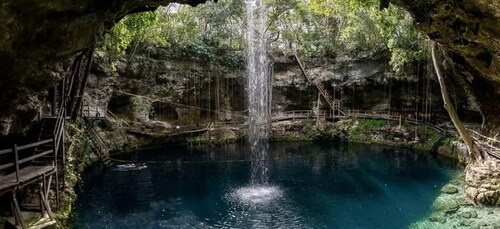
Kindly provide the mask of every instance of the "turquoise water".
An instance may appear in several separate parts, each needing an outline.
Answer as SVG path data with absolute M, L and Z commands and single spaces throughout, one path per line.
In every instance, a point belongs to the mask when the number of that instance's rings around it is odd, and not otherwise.
M 427 215 L 430 206 L 439 193 L 440 188 L 448 181 L 455 170 L 451 162 L 426 153 L 418 153 L 405 149 L 368 145 L 342 145 L 323 143 L 287 143 L 283 144 L 271 144 L 269 155 L 269 184 L 256 187 L 250 185 L 250 158 L 247 147 L 242 145 L 233 145 L 222 148 L 189 151 L 181 147 L 167 147 L 146 150 L 121 156 L 124 160 L 146 162 L 148 168 L 136 171 L 116 171 L 114 165 L 103 169 L 94 168 L 87 171 L 79 190 L 72 222 L 73 228 L 286 228 L 404 228 Z

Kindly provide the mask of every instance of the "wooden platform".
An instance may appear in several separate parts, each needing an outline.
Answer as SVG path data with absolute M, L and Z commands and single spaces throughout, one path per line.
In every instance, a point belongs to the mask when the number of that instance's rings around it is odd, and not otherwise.
M 1 176 L 0 179 L 0 193 L 4 193 L 3 192 L 14 188 L 15 186 L 24 184 L 32 180 L 43 176 L 44 174 L 47 175 L 52 173 L 55 172 L 55 166 L 29 166 L 19 170 L 19 183 L 17 183 L 16 172 L 12 173 L 5 176 Z

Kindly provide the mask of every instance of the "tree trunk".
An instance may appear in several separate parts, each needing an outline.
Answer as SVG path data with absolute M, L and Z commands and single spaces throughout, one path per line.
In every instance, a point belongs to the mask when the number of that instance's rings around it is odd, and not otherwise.
M 446 85 L 440 68 L 437 60 L 436 53 L 436 47 L 437 45 L 435 41 L 431 41 L 432 49 L 432 57 L 433 63 L 439 83 L 444 104 L 444 106 L 448 113 L 454 125 L 467 147 L 469 152 L 469 156 L 472 162 L 478 161 L 483 159 L 481 154 L 476 145 L 461 121 L 460 120 L 456 111 L 451 101 L 447 92 Z

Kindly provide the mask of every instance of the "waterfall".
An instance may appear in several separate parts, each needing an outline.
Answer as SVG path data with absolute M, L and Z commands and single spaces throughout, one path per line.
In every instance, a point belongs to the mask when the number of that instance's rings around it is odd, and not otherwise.
M 252 171 L 251 175 L 252 183 L 264 184 L 268 182 L 268 162 L 267 157 L 269 149 L 269 142 L 268 144 L 270 121 L 269 93 L 268 68 L 267 51 L 266 47 L 265 28 L 266 22 L 265 5 L 262 0 L 246 0 L 247 24 L 246 32 L 247 50 L 247 61 L 246 70 L 247 84 L 248 122 L 249 126 L 248 135 L 248 141 L 251 148 L 252 158 L 251 163 Z

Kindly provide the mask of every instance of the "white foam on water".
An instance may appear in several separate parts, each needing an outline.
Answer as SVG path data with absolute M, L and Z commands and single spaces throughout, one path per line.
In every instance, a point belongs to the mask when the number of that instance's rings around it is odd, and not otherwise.
M 247 205 L 264 205 L 270 203 L 275 200 L 279 199 L 283 197 L 283 193 L 282 189 L 277 186 L 267 185 L 249 185 L 251 186 L 242 187 L 235 190 L 231 192 L 229 196 L 231 200 Z

